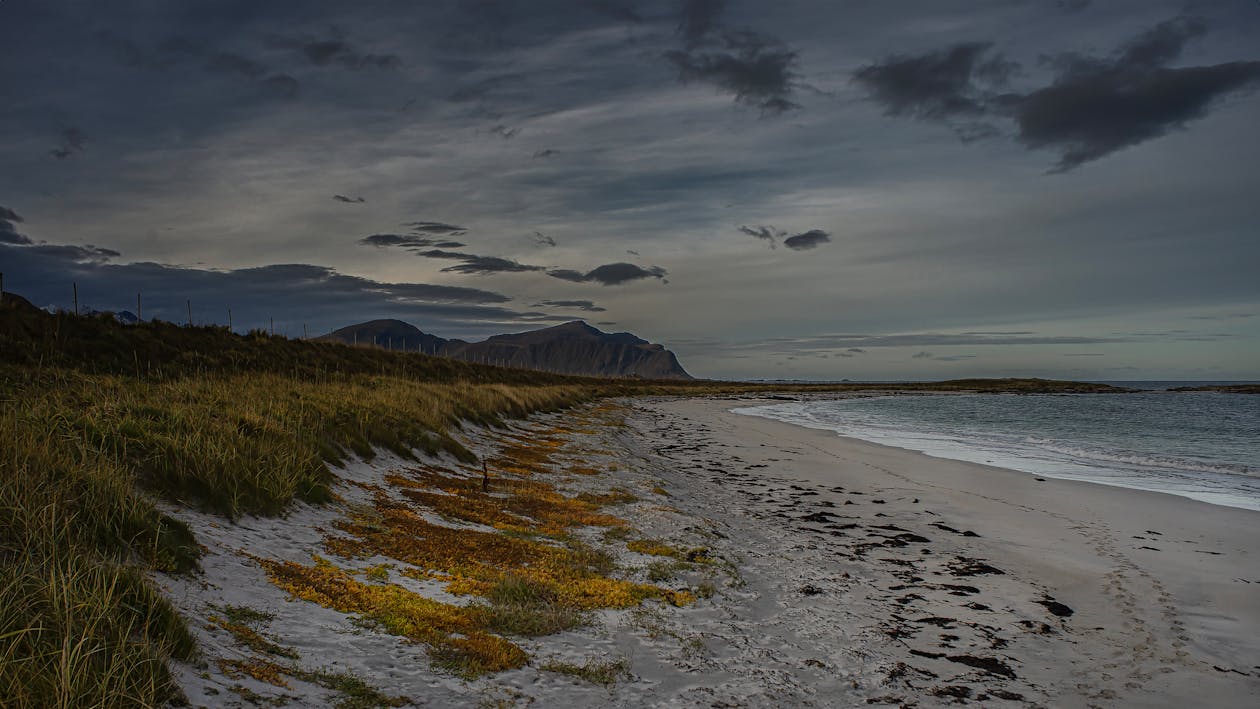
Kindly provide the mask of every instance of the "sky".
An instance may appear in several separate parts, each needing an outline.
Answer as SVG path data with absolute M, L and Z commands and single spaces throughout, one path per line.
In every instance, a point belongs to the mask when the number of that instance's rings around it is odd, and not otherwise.
M 135 311 L 139 292 L 143 317 L 224 323 L 311 335 L 374 318 L 399 318 L 440 336 L 473 339 L 582 319 L 606 331 L 628 331 L 671 348 L 693 376 L 746 379 L 935 379 L 974 376 L 1040 376 L 1082 379 L 1260 379 L 1260 3 L 1255 0 L 777 0 L 309 0 L 0 0 L 0 267 L 6 288 L 41 306 L 70 308 L 75 285 L 82 308 Z

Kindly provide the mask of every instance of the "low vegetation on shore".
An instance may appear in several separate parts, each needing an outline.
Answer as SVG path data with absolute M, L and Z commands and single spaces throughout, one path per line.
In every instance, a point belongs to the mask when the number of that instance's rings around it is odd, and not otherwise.
M 872 385 L 803 385 L 603 380 L 491 367 L 438 358 L 274 337 L 258 331 L 242 337 L 217 327 L 185 327 L 159 322 L 122 326 L 109 317 L 45 313 L 6 293 L 0 306 L 0 705 L 18 707 L 158 706 L 178 695 L 167 662 L 194 659 L 198 650 L 185 622 L 149 580 L 151 573 L 195 574 L 201 552 L 192 531 L 169 511 L 190 507 L 224 516 L 281 515 L 295 499 L 319 504 L 333 499 L 331 466 L 384 449 L 405 457 L 444 452 L 469 465 L 478 459 L 451 435 L 465 422 L 496 427 L 504 420 L 614 396 L 854 390 Z M 476 470 L 430 470 L 389 482 L 393 491 L 452 518 L 492 527 L 501 534 L 465 532 L 447 541 L 463 550 L 460 558 L 438 556 L 434 544 L 407 543 L 435 533 L 383 491 L 325 544 L 342 556 L 372 556 L 390 544 L 390 555 L 429 570 L 453 591 L 485 599 L 474 607 L 429 607 L 416 598 L 396 598 L 329 565 L 261 564 L 271 578 L 297 596 L 362 616 L 434 648 L 433 657 L 457 673 L 470 674 L 517 666 L 524 656 L 497 632 L 554 632 L 576 622 L 586 609 L 628 605 L 649 596 L 686 604 L 686 595 L 608 577 L 604 559 L 564 535 L 573 525 L 619 528 L 620 521 L 607 509 L 619 500 L 570 498 L 529 475 L 548 442 L 532 439 L 504 449 L 489 461 L 512 494 L 492 497 L 477 484 Z M 1102 391 L 1102 387 L 1035 380 L 978 380 L 934 385 L 897 385 L 911 390 Z M 531 559 L 505 574 L 505 554 Z M 602 677 L 616 672 L 581 668 Z

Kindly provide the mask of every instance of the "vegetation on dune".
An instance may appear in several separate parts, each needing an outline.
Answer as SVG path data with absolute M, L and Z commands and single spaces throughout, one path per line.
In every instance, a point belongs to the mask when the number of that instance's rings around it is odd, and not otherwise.
M 605 380 L 499 368 L 440 358 L 271 336 L 258 331 L 242 337 L 217 327 L 183 327 L 159 321 L 124 327 L 110 317 L 44 313 L 9 293 L 0 302 L 0 704 L 7 707 L 158 706 L 179 695 L 166 667 L 169 658 L 192 659 L 197 651 L 185 623 L 147 578 L 149 571 L 194 572 L 200 551 L 190 530 L 158 504 L 189 506 L 226 516 L 281 514 L 296 499 L 318 504 L 331 498 L 329 465 L 384 449 L 405 456 L 443 451 L 466 463 L 475 460 L 449 433 L 466 421 L 495 426 L 508 419 L 610 396 L 848 390 L 872 385 L 803 385 Z M 608 559 L 570 538 L 570 527 L 593 525 L 618 531 L 620 522 L 605 507 L 635 499 L 627 492 L 568 498 L 537 477 L 556 467 L 557 436 L 534 441 L 517 436 L 487 460 L 495 475 L 491 489 L 481 489 L 479 471 L 420 471 L 380 492 L 374 504 L 351 515 L 327 549 L 353 558 L 392 548 L 391 557 L 442 578 L 452 590 L 485 598 L 480 610 L 455 613 L 390 592 L 319 564 L 267 567 L 273 577 L 311 594 L 431 644 L 435 662 L 466 674 L 521 663 L 516 645 L 494 633 L 527 635 L 577 623 L 586 609 L 627 606 L 649 597 L 684 603 L 691 595 L 608 577 Z M 899 389 L 1038 391 L 1084 391 L 1087 387 L 1032 380 L 979 380 L 935 385 L 898 385 Z M 454 534 L 417 516 L 411 507 L 426 507 L 445 518 L 489 527 Z M 414 630 L 443 618 L 453 624 L 445 637 Z M 224 615 L 225 628 L 257 643 L 247 624 Z M 532 599 L 510 601 L 514 586 L 533 589 Z M 568 465 L 574 475 L 598 472 L 585 466 Z

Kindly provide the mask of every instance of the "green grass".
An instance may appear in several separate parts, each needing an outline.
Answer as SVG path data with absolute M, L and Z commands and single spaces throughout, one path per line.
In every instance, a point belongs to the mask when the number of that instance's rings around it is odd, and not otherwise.
M 578 609 L 563 605 L 556 590 L 547 584 L 519 576 L 509 576 L 494 586 L 486 596 L 489 601 L 487 627 L 494 632 L 502 634 L 532 637 L 548 635 L 578 627 L 586 623 L 588 619 L 587 614 Z
M 572 676 L 593 684 L 610 687 L 620 680 L 630 677 L 630 662 L 624 658 L 604 661 L 591 660 L 581 665 L 557 661 L 548 662 L 539 667 L 543 670 Z

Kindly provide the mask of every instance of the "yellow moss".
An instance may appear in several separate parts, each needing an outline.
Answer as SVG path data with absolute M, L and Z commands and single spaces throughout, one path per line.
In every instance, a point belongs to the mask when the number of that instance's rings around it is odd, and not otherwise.
M 320 559 L 312 566 L 256 558 L 273 583 L 296 597 L 345 613 L 356 613 L 377 623 L 389 632 L 429 645 L 435 653 L 451 652 L 459 654 L 466 659 L 464 673 L 474 675 L 522 666 L 528 658 L 524 651 L 505 639 L 485 632 L 484 627 L 488 619 L 484 607 L 474 606 L 463 607 L 442 603 L 393 585 L 377 586 L 360 583 L 348 574 Z
M 287 671 L 282 667 L 274 663 L 254 658 L 246 660 L 219 659 L 216 663 L 225 675 L 233 679 L 239 679 L 246 674 L 256 680 L 286 689 L 291 687 L 287 680 L 281 675 Z

